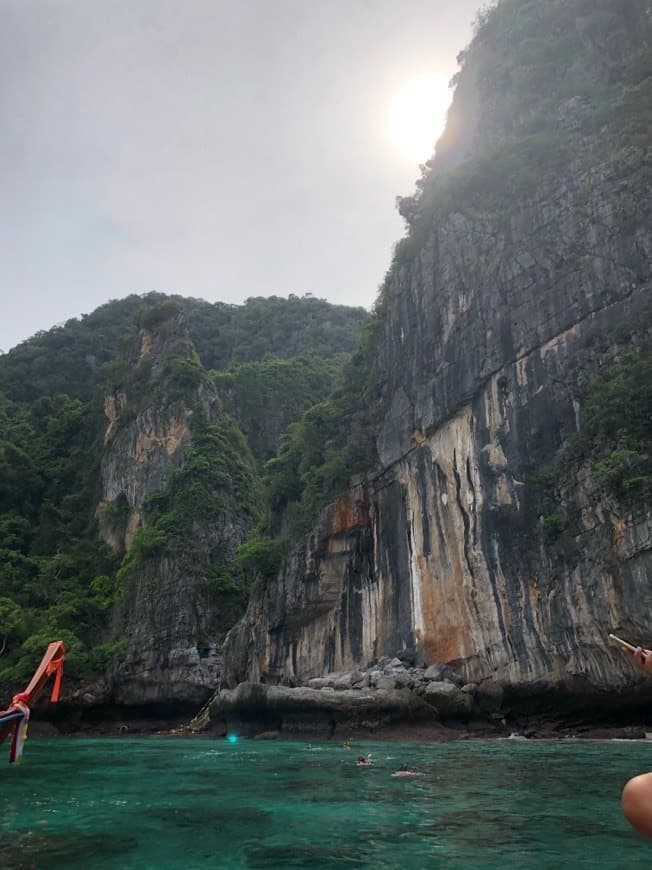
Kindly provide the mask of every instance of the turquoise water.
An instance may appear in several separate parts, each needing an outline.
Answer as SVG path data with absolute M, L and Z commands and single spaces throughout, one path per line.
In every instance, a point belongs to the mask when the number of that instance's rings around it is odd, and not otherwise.
M 560 742 L 465 742 L 441 744 L 354 743 L 352 752 L 330 743 L 240 741 L 236 746 L 222 740 L 157 738 L 29 740 L 21 767 L 0 766 L 0 867 L 25 868 L 267 868 L 455 868 L 627 868 L 652 866 L 652 847 L 632 832 L 620 815 L 619 796 L 623 783 L 633 774 L 652 769 L 652 746 L 643 743 L 566 741 Z M 423 774 L 413 779 L 392 778 L 391 774 L 404 762 Z M 356 755 L 373 752 L 373 767 L 356 768 Z

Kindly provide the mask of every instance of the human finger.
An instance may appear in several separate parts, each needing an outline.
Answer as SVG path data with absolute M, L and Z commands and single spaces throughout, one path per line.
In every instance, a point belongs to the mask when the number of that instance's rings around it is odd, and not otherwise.
M 649 650 L 644 650 L 640 647 L 637 647 L 632 655 L 635 663 L 641 668 L 644 669 L 646 668 L 646 662 L 649 654 Z

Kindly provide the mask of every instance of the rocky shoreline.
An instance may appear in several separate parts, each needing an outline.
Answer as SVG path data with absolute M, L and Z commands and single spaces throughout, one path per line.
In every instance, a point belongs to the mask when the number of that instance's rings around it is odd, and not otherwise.
M 275 685 L 247 682 L 216 693 L 209 703 L 206 727 L 214 733 L 232 732 L 253 737 L 269 734 L 279 737 L 308 735 L 314 738 L 345 739 L 353 735 L 367 738 L 437 740 L 506 737 L 515 734 L 526 738 L 593 737 L 598 738 L 643 739 L 652 726 L 647 698 L 635 693 L 627 695 L 587 693 L 586 687 L 568 688 L 566 695 L 547 699 L 545 686 L 534 690 L 531 697 L 511 698 L 507 690 L 493 682 L 483 684 L 465 683 L 450 666 L 442 664 L 421 667 L 397 658 L 384 657 L 365 669 L 334 673 L 307 680 L 305 685 Z
M 560 740 L 567 739 L 620 740 L 646 740 L 652 732 L 652 726 L 643 719 L 632 720 L 632 724 L 601 723 L 597 724 L 587 719 L 558 719 L 538 717 L 510 717 L 498 720 L 480 719 L 467 722 L 399 722 L 381 725 L 373 729 L 341 725 L 332 735 L 285 726 L 280 730 L 247 729 L 243 732 L 234 730 L 241 738 L 259 740 L 294 740 L 309 739 L 314 742 L 329 742 L 340 743 L 347 740 L 424 743 L 482 740 Z M 133 717 L 127 713 L 103 720 L 73 719 L 65 716 L 54 721 L 43 718 L 34 718 L 30 725 L 30 737 L 43 738 L 108 737 L 120 739 L 158 736 L 215 740 L 224 739 L 229 732 L 219 723 L 212 723 L 200 732 L 191 728 L 188 718 L 177 717 L 165 719 Z M 116 714 L 126 712 L 116 709 Z
M 514 695 L 513 690 L 490 681 L 483 684 L 465 683 L 449 665 L 418 666 L 414 660 L 384 657 L 362 669 L 326 674 L 297 685 L 290 678 L 279 684 L 245 682 L 215 693 L 200 713 L 195 706 L 178 703 L 131 705 L 116 703 L 106 682 L 69 689 L 60 704 L 40 703 L 35 710 L 30 732 L 36 736 L 77 735 L 91 736 L 196 735 L 218 738 L 232 732 L 246 738 L 333 740 L 361 739 L 433 742 L 453 740 L 523 738 L 528 739 L 590 738 L 595 739 L 644 739 L 652 730 L 652 705 L 645 691 L 603 691 L 583 685 L 568 686 L 565 694 L 552 693 L 541 685 L 531 688 L 529 695 Z
M 400 724 L 421 724 L 441 722 L 454 717 L 464 717 L 473 714 L 478 686 L 472 684 L 462 685 L 452 670 L 442 665 L 433 665 L 427 668 L 409 666 L 397 658 L 385 658 L 365 671 L 358 670 L 330 674 L 308 680 L 304 686 L 270 685 L 245 681 L 233 689 L 218 692 L 209 704 L 210 723 L 214 727 L 254 734 L 260 730 L 311 733 L 332 738 L 336 732 L 358 730 L 370 732 Z

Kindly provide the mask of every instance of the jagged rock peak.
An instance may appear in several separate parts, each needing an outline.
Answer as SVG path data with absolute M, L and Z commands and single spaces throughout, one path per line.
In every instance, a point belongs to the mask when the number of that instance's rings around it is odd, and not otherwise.
M 189 334 L 185 314 L 176 303 L 164 303 L 142 313 L 137 321 L 139 327 L 127 356 L 128 363 L 135 368 L 148 364 L 151 368 L 151 375 L 155 377 L 162 375 L 166 364 L 170 358 L 192 359 L 196 354 Z

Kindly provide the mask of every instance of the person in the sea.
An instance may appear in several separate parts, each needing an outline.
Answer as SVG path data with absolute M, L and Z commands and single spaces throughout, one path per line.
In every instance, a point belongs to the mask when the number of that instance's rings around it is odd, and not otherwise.
M 399 768 L 392 776 L 395 777 L 406 777 L 419 776 L 420 774 L 419 772 L 411 770 L 408 765 L 402 764 Z
M 357 766 L 368 766 L 372 764 L 372 756 L 370 755 L 366 757 L 360 754 L 357 759 Z
M 648 838 L 652 838 L 652 773 L 646 773 L 634 777 L 628 781 L 623 790 L 622 797 L 622 804 L 624 815 L 633 827 L 640 833 Z M 633 660 L 637 666 L 648 674 L 652 674 L 652 650 L 637 647 L 632 654 Z
M 343 748 L 346 750 L 350 750 L 351 749 L 350 740 L 346 740 L 343 744 Z

